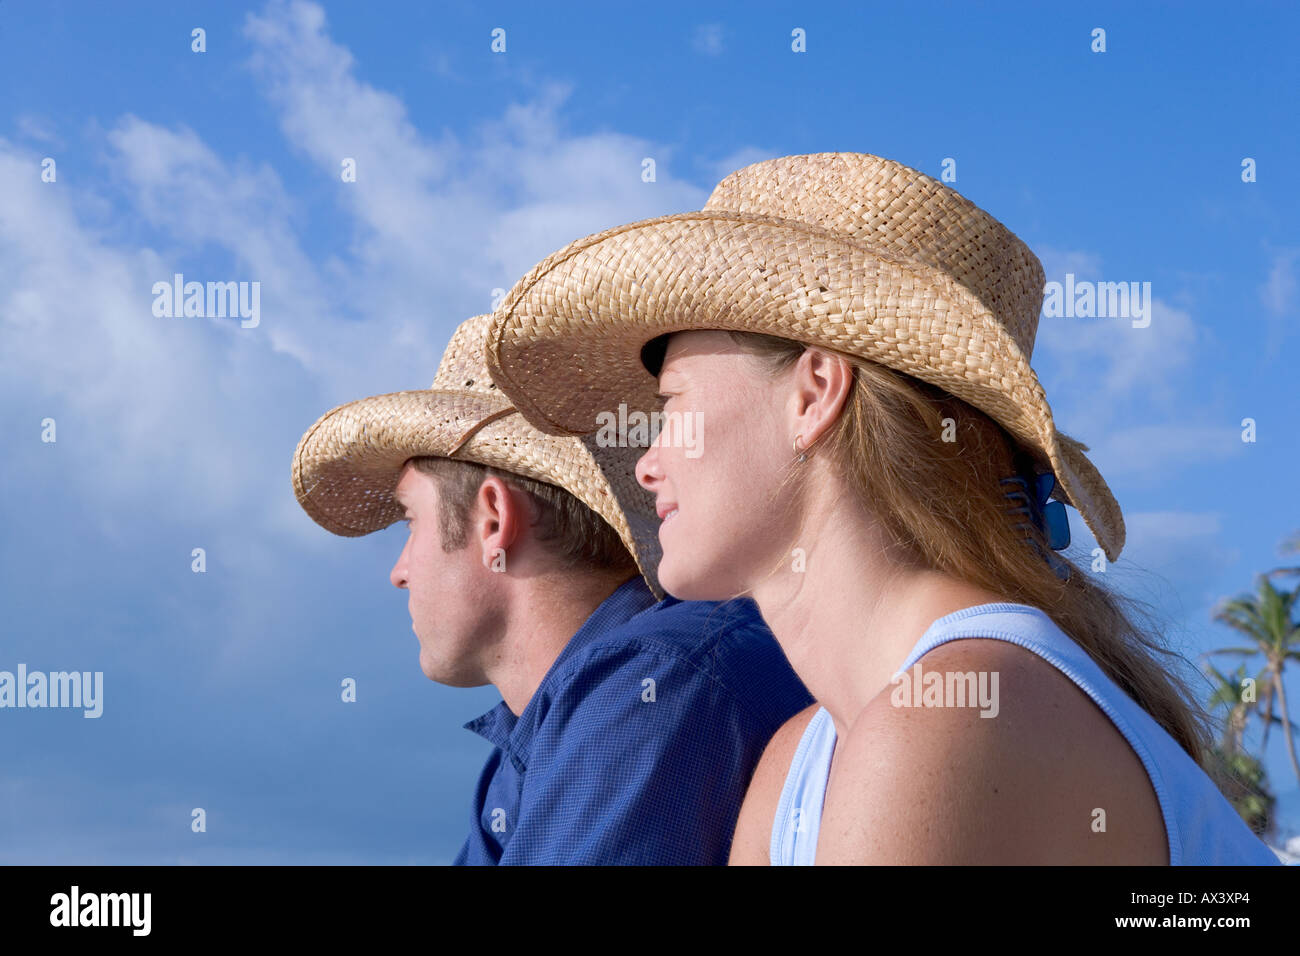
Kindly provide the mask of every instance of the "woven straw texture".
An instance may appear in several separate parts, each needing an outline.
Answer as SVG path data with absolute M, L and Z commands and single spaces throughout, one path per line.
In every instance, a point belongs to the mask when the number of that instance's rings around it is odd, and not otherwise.
M 733 329 L 777 335 L 863 357 L 943 388 L 993 417 L 1059 480 L 1054 496 L 1076 507 L 1112 561 L 1124 547 L 1124 524 L 1119 505 L 1080 443 L 1057 431 L 1042 388 L 1030 364 L 1045 276 L 1037 258 L 1014 233 L 948 186 L 897 162 L 862 153 L 823 153 L 766 160 L 732 173 L 715 188 L 703 210 L 621 225 L 570 243 L 535 266 L 517 283 L 495 313 L 487 344 L 487 363 L 497 385 L 532 424 L 552 435 L 582 435 L 595 431 L 597 414 L 616 410 L 620 402 L 647 412 L 660 409 L 656 381 L 641 364 L 641 346 L 660 335 L 688 329 Z

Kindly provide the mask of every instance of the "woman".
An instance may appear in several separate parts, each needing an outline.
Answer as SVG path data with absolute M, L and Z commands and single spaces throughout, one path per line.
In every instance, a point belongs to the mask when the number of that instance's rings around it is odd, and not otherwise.
M 795 718 L 773 739 L 751 785 L 733 843 L 733 863 L 1277 863 L 1201 769 L 1207 731 L 1165 654 L 1130 621 L 1117 597 L 1053 550 L 1069 542 L 1062 501 L 1076 506 L 1109 559 L 1117 558 L 1125 536 L 1118 504 L 1078 443 L 1057 432 L 1041 388 L 1029 364 L 1045 277 L 1034 254 L 1001 224 L 949 188 L 903 165 L 865 154 L 815 154 L 756 163 L 724 179 L 702 211 L 621 226 L 571 244 L 539 264 L 515 286 L 497 314 L 487 344 L 494 380 L 531 422 L 550 432 L 584 434 L 622 403 L 704 425 L 697 448 L 683 447 L 678 426 L 663 431 L 638 464 L 637 478 L 658 500 L 663 587 L 682 600 L 752 595 L 817 705 Z

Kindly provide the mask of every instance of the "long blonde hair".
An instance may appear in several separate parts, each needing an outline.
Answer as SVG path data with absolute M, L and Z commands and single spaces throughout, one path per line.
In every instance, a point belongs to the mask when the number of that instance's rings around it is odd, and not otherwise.
M 1161 656 L 1176 664 L 1183 658 L 1165 646 L 1159 633 L 1147 633 L 1130 619 L 1141 603 L 1107 589 L 1062 555 L 1054 555 L 1070 566 L 1069 580 L 1062 580 L 1026 540 L 1026 529 L 1008 516 L 1008 487 L 999 480 L 1017 473 L 1033 488 L 1034 462 L 1003 428 L 983 412 L 939 388 L 864 359 L 838 352 L 855 370 L 852 391 L 838 420 L 807 452 L 829 457 L 900 551 L 921 566 L 951 574 L 971 584 L 1044 611 L 1070 637 L 1203 768 L 1211 771 L 1207 718 L 1174 668 L 1162 666 Z M 790 367 L 807 348 L 801 343 L 760 333 L 730 332 L 733 341 L 775 375 Z M 1045 555 L 1048 546 L 1036 529 L 1029 529 Z

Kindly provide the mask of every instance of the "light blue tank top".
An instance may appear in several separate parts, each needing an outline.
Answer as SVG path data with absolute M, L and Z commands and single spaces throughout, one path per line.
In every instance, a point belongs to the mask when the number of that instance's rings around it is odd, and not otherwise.
M 1022 604 L 994 603 L 963 609 L 933 622 L 897 672 L 907 672 L 922 656 L 943 643 L 964 638 L 1002 639 L 1035 652 L 1071 679 L 1103 710 L 1139 757 L 1151 781 L 1165 822 L 1171 865 L 1251 865 L 1281 864 L 1276 855 L 1251 831 L 1213 782 L 1164 729 L 1109 678 L 1089 655 L 1039 609 Z M 806 728 L 793 757 L 774 818 L 770 847 L 771 865 L 813 865 L 825 793 L 837 736 L 829 712 L 820 707 Z

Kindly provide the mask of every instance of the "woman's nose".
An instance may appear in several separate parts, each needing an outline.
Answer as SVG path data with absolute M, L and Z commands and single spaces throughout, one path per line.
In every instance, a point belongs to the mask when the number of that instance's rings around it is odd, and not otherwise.
M 648 491 L 654 492 L 662 478 L 659 468 L 658 455 L 658 441 L 656 440 L 639 459 L 635 468 L 635 475 L 638 483 Z

